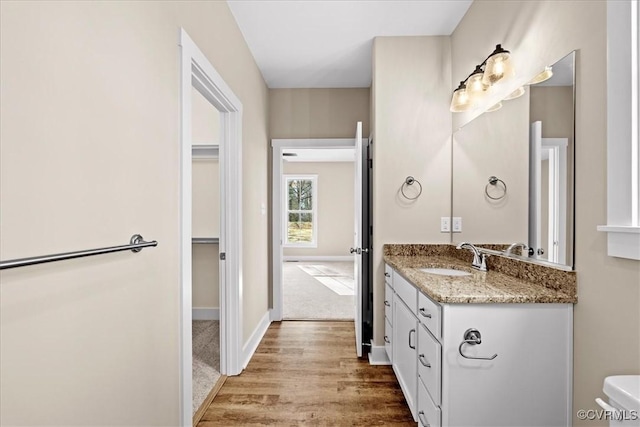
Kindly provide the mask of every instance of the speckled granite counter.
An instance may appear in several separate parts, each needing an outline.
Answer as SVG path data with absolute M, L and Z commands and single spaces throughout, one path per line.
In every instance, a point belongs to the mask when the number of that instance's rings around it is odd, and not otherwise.
M 575 272 L 556 269 L 498 256 L 492 256 L 487 259 L 489 272 L 481 272 L 471 267 L 471 252 L 467 250 L 457 250 L 451 245 L 384 245 L 384 261 L 421 291 L 436 301 L 442 303 L 577 303 L 577 292 Z M 446 276 L 426 273 L 418 270 L 425 267 L 452 268 L 469 272 L 471 276 Z

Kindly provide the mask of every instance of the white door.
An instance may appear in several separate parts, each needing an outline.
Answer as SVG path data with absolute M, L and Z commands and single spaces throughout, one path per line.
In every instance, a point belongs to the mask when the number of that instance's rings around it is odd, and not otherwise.
M 354 258 L 355 314 L 355 333 L 357 353 L 358 357 L 362 357 L 362 256 L 362 237 L 361 233 L 362 227 L 362 122 L 357 122 L 355 144 L 354 177 L 354 242 L 351 250 Z M 368 247 L 363 249 L 368 252 Z
M 544 249 L 542 246 L 542 217 L 541 206 L 542 202 L 541 177 L 542 139 L 542 125 L 541 121 L 537 121 L 531 124 L 530 135 L 530 166 L 529 189 L 529 231 L 528 246 L 534 250 L 533 257 L 540 258 L 544 253 Z

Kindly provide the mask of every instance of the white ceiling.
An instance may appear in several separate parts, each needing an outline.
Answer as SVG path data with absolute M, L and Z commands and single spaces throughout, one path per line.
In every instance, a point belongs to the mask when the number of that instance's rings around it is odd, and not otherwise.
M 451 35 L 471 4 L 473 0 L 379 0 L 373 1 L 361 0 L 227 0 L 230 8 L 269 88 L 325 88 L 370 87 L 372 76 L 372 43 L 375 36 Z

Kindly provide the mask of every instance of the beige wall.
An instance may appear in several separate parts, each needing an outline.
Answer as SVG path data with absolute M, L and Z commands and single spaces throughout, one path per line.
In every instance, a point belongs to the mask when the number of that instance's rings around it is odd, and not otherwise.
M 440 217 L 450 215 L 451 169 L 451 116 L 449 109 L 451 78 L 449 37 L 378 37 L 374 41 L 373 95 L 375 99 L 374 115 L 373 174 L 373 237 L 374 307 L 374 338 L 377 345 L 383 345 L 384 323 L 384 283 L 382 253 L 382 245 L 386 243 L 448 243 L 450 239 L 449 233 L 440 233 Z M 421 182 L 423 189 L 422 195 L 414 202 L 405 201 L 400 195 L 400 187 L 409 174 Z
M 192 162 L 192 189 L 193 193 L 192 206 L 192 237 L 219 237 L 220 212 L 219 175 L 219 164 L 217 159 L 199 159 Z M 192 307 L 219 307 L 219 246 L 215 244 L 193 244 L 192 249 Z
M 219 163 L 218 159 L 197 159 L 192 161 L 192 237 L 220 237 L 220 199 L 219 176 Z
M 347 138 L 354 137 L 356 122 L 363 121 L 363 136 L 367 137 L 369 133 L 369 124 L 370 92 L 368 88 L 336 88 L 334 89 L 269 89 L 269 113 L 270 137 L 274 139 L 297 138 Z
M 121 253 L 3 271 L 0 304 L 0 425 L 178 425 L 179 412 L 178 342 L 180 297 L 179 216 L 179 26 L 183 26 L 243 103 L 243 149 L 244 173 L 244 335 L 246 339 L 267 310 L 267 221 L 260 208 L 267 199 L 267 88 L 225 2 L 0 2 L 0 37 L 1 111 L 0 150 L 1 259 L 7 259 L 125 243 L 134 232 L 160 243 L 137 254 Z
M 193 145 L 219 145 L 219 133 L 220 113 L 199 91 L 192 87 L 191 93 L 192 101 L 191 120 Z
M 219 308 L 219 244 L 193 244 L 192 249 L 192 306 L 195 308 Z
M 524 2 L 475 0 L 452 37 L 453 79 L 457 81 L 467 74 L 499 43 L 513 52 L 518 78 L 524 79 L 573 50 L 578 49 L 577 61 L 576 124 L 576 240 L 575 265 L 578 276 L 578 302 L 574 309 L 574 413 L 579 409 L 596 409 L 595 398 L 602 395 L 602 384 L 605 376 L 617 374 L 637 374 L 640 370 L 640 263 L 636 261 L 607 257 L 605 233 L 597 232 L 595 226 L 606 223 L 606 7 L 605 1 Z M 581 421 L 574 417 L 575 425 L 608 425 L 606 421 Z M 465 117 L 459 116 L 454 121 L 464 121 Z
M 353 162 L 290 162 L 284 161 L 283 166 L 283 174 L 316 174 L 318 195 L 317 210 L 318 231 L 317 248 L 300 248 L 284 247 L 283 256 L 350 256 L 349 249 L 353 246 L 354 224 L 354 166 Z
M 453 243 L 460 243 L 464 241 L 475 243 L 503 243 L 524 242 L 528 241 L 529 170 L 529 97 L 528 93 L 516 99 L 503 102 L 503 106 L 500 110 L 483 114 L 454 133 L 452 151 L 453 155 L 452 168 L 452 216 L 462 218 L 463 231 L 452 235 Z M 506 195 L 502 183 L 498 182 L 495 187 L 487 183 L 490 176 L 495 176 L 504 181 L 507 187 Z M 486 196 L 484 188 L 488 186 L 488 195 L 495 197 L 505 196 L 498 200 L 492 200 Z

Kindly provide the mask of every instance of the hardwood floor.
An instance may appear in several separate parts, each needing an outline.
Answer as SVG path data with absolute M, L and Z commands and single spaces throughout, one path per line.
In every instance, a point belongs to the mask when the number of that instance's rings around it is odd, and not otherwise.
M 354 327 L 352 322 L 283 321 L 271 325 L 246 369 L 241 375 L 228 378 L 196 427 L 247 425 L 289 426 L 306 425 L 357 426 L 383 425 L 388 426 L 415 426 L 408 407 L 390 366 L 371 366 L 366 359 L 359 360 L 355 355 Z

